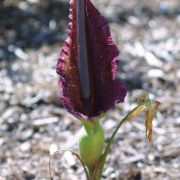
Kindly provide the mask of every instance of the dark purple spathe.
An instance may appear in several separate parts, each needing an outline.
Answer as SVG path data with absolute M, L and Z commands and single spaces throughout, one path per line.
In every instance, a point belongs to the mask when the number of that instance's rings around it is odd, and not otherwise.
M 114 107 L 115 103 L 123 102 L 126 94 L 126 89 L 124 85 L 119 81 L 115 80 L 116 68 L 116 62 L 119 58 L 119 52 L 117 48 L 114 44 L 111 37 L 108 25 L 104 18 L 92 4 L 89 0 L 85 0 L 85 19 L 86 23 L 85 26 L 87 53 L 88 68 L 86 68 L 90 82 L 86 83 L 90 89 L 89 89 L 88 93 L 89 97 L 84 97 L 84 89 L 87 89 L 87 87 L 83 89 L 82 80 L 83 82 L 82 72 L 79 68 L 81 64 L 78 58 L 80 55 L 78 54 L 80 51 L 78 47 L 79 38 L 77 36 L 77 0 L 71 0 L 70 3 L 71 7 L 70 8 L 68 33 L 66 40 L 61 52 L 60 57 L 57 64 L 57 72 L 60 76 L 59 86 L 62 88 L 61 97 L 62 101 L 64 105 L 68 110 L 70 112 L 75 115 L 85 119 L 90 119 L 103 113 Z

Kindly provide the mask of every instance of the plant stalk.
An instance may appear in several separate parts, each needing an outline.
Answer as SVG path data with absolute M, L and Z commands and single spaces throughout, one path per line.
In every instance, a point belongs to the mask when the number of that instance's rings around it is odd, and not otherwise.
M 132 110 L 123 118 L 115 129 L 108 143 L 102 156 L 101 157 L 100 161 L 97 164 L 94 170 L 93 175 L 90 179 L 93 180 L 101 180 L 103 170 L 104 166 L 108 153 L 110 150 L 110 148 L 114 140 L 115 136 L 117 133 L 119 129 L 122 125 L 122 124 L 128 120 L 130 120 L 130 118 L 139 108 L 143 108 L 145 104 L 144 102 L 143 104 L 139 105 Z

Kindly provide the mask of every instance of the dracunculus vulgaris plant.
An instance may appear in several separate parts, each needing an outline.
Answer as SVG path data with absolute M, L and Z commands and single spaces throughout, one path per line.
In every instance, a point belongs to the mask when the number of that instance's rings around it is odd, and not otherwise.
M 132 119 L 142 112 L 145 114 L 146 137 L 151 141 L 152 133 L 152 121 L 156 113 L 158 107 L 160 103 L 156 101 L 151 101 L 147 93 L 145 93 L 141 96 L 137 106 L 124 117 L 119 123 L 115 129 L 107 145 L 105 145 L 105 133 L 100 123 L 100 119 L 105 116 L 110 109 L 114 108 L 115 104 L 123 102 L 127 92 L 125 85 L 120 81 L 115 79 L 116 69 L 116 63 L 119 59 L 119 52 L 112 39 L 108 25 L 105 19 L 93 5 L 90 0 L 70 0 L 69 23 L 66 40 L 60 54 L 57 65 L 56 70 L 59 75 L 59 85 L 61 89 L 61 99 L 66 109 L 78 119 L 83 124 L 83 130 L 79 138 L 79 154 L 81 155 L 76 154 L 83 166 L 88 180 L 100 180 L 102 175 L 104 164 L 114 138 L 118 130 L 125 121 Z

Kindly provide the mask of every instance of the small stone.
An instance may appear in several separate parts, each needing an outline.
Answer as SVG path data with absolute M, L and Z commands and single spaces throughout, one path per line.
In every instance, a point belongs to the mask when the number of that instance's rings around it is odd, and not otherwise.
M 70 166 L 71 166 L 75 165 L 75 161 L 74 157 L 71 152 L 65 152 L 64 155 L 67 162 Z
M 49 150 L 50 155 L 52 155 L 56 152 L 58 151 L 58 146 L 57 145 L 53 143 L 53 144 L 50 145 Z
M 28 142 L 23 143 L 20 147 L 20 150 L 24 152 L 26 152 L 30 150 L 31 146 L 32 145 Z
M 115 127 L 116 123 L 112 120 L 110 119 L 106 121 L 105 121 L 104 125 L 103 125 L 105 129 L 109 130 Z
M 37 119 L 33 121 L 33 125 L 37 127 L 38 127 L 50 124 L 55 123 L 57 123 L 59 119 L 56 117 L 51 117 L 47 118 Z
M 154 54 L 150 52 L 146 52 L 145 55 L 145 59 L 150 66 L 159 67 L 161 68 L 163 65 L 163 64 Z
M 153 78 L 159 78 L 164 76 L 165 75 L 162 70 L 158 69 L 152 69 L 148 71 L 148 77 Z
M 16 48 L 15 53 L 15 55 L 19 58 L 23 60 L 27 60 L 28 59 L 28 55 L 21 49 L 20 48 Z
M 31 129 L 29 129 L 22 132 L 22 138 L 23 140 L 27 140 L 29 138 L 33 135 L 33 130 Z

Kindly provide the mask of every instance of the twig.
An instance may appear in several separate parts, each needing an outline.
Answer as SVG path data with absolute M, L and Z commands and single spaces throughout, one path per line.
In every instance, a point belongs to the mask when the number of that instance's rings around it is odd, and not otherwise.
M 51 171 L 52 167 L 51 169 L 51 161 L 55 153 L 56 154 L 58 152 L 63 152 L 67 151 L 72 153 L 72 154 L 78 158 L 83 168 L 86 175 L 87 180 L 90 180 L 88 172 L 84 164 L 79 155 L 71 150 L 67 149 L 61 149 L 55 152 L 50 156 L 49 163 L 49 170 L 50 180 L 54 180 L 53 179 Z

